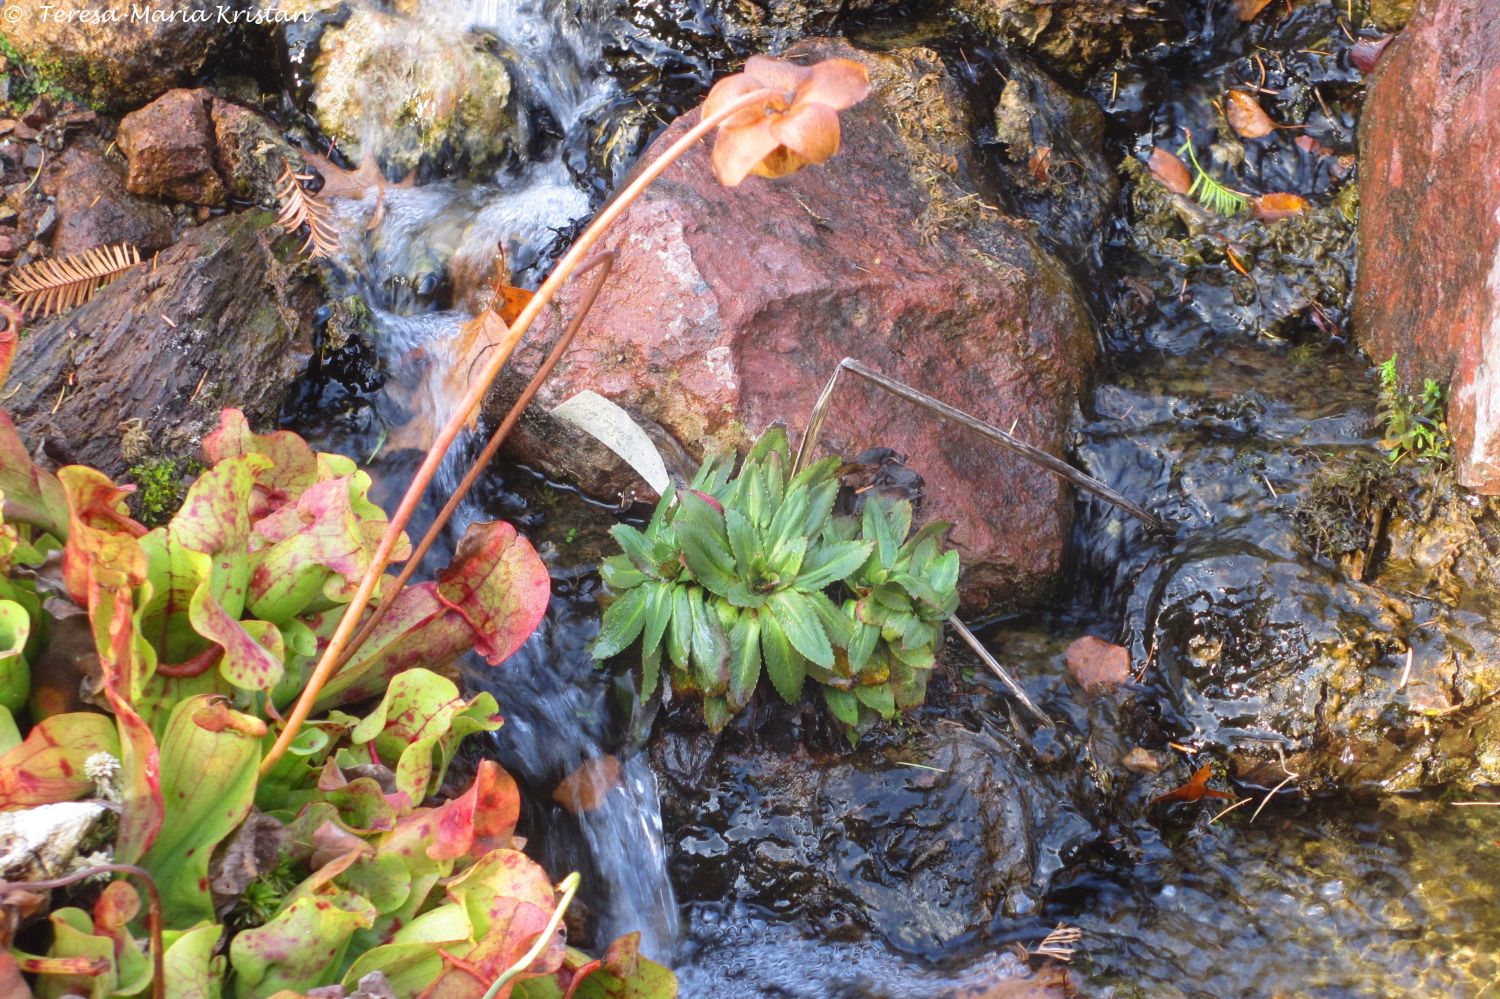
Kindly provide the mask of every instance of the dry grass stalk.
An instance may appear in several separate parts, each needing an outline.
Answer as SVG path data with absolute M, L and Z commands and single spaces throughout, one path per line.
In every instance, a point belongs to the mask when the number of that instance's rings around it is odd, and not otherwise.
M 141 261 L 140 253 L 132 244 L 122 243 L 114 246 L 96 247 L 82 253 L 62 258 L 44 259 L 18 268 L 9 276 L 8 293 L 15 303 L 29 317 L 44 317 L 58 313 L 86 302 L 101 288 Z
M 283 161 L 283 170 L 278 182 L 276 192 L 280 209 L 276 222 L 287 232 L 296 234 L 306 225 L 308 236 L 300 249 L 311 257 L 330 257 L 339 244 L 338 235 L 332 224 L 330 207 L 302 188 L 302 183 L 308 176 L 295 173 L 287 162 Z

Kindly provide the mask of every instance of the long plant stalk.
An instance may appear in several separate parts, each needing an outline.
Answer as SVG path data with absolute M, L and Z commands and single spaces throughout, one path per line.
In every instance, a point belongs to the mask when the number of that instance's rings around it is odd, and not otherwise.
M 1094 494 L 1139 519 L 1158 531 L 1171 531 L 1170 525 L 1100 481 L 998 428 L 874 370 L 854 359 L 846 357 L 840 363 L 816 401 L 794 463 L 794 471 L 802 469 L 811 458 L 812 450 L 825 422 L 835 388 L 843 371 L 847 370 L 873 383 L 886 391 L 932 411 L 1011 451 L 1044 468 L 1081 489 Z
M 440 534 L 442 529 L 507 438 L 522 414 L 561 359 L 588 315 L 613 267 L 615 256 L 614 251 L 605 251 L 580 267 L 577 274 L 596 268 L 603 268 L 590 286 L 576 314 L 525 388 L 509 410 L 417 546 L 383 599 L 353 638 L 336 668 L 342 668 L 371 636 Z
M 971 631 L 957 616 L 953 615 L 948 618 L 948 622 L 960 637 L 986 666 L 990 669 L 1020 703 L 1045 727 L 1051 729 L 1056 727 L 1052 719 L 1035 704 L 1020 685 L 991 654 Z
M 67 886 L 104 873 L 124 874 L 136 877 L 143 883 L 147 891 L 148 909 L 147 920 L 153 966 L 151 989 L 152 999 L 166 999 L 166 987 L 164 974 L 163 916 L 160 895 L 152 875 L 140 866 L 124 864 L 98 864 L 81 869 L 69 875 L 49 880 L 8 882 L 0 880 L 0 889 L 24 889 L 30 891 L 47 891 Z
M 526 332 L 588 256 L 603 234 L 662 173 L 720 124 L 742 110 L 776 95 L 774 90 L 762 89 L 744 94 L 698 122 L 642 171 L 594 220 L 561 259 L 519 315 L 477 379 L 471 385 L 427 453 L 391 519 L 365 573 L 276 740 L 263 759 L 259 774 L 266 775 L 284 754 L 310 714 L 318 696 L 344 656 L 399 541 L 444 458 L 465 427 L 468 414 L 481 404 L 484 396 Z

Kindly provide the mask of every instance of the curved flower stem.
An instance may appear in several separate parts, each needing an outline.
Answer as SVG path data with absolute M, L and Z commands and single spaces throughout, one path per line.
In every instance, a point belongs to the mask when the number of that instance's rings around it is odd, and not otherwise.
M 510 409 L 411 555 L 381 601 L 349 643 L 336 668 L 342 668 L 371 636 L 440 534 L 442 529 L 492 459 L 544 382 L 564 354 L 589 313 L 613 267 L 615 256 L 614 251 L 605 251 L 579 267 L 578 275 L 597 267 L 603 268 L 589 288 L 577 312 L 544 361 Z
M 664 171 L 722 122 L 742 110 L 775 95 L 775 90 L 761 89 L 747 93 L 699 121 L 650 164 L 606 206 L 560 260 L 510 328 L 477 379 L 473 381 L 425 457 L 391 519 L 365 573 L 279 735 L 261 763 L 260 772 L 264 776 L 282 756 L 313 709 L 319 694 L 339 664 L 410 520 L 443 459 L 464 428 L 468 414 L 474 411 L 526 332 L 586 258 L 603 234 Z
M 484 995 L 483 999 L 494 999 L 506 985 L 538 959 L 550 943 L 578 889 L 581 879 L 579 873 L 573 871 L 557 886 L 563 895 L 544 929 L 528 952 L 496 978 Z

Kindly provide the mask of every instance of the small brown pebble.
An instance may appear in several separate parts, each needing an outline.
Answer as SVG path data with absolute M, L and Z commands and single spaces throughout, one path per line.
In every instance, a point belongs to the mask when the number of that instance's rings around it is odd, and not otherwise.
M 1130 679 L 1129 653 L 1123 647 L 1109 643 L 1092 636 L 1084 636 L 1071 644 L 1066 651 L 1066 661 L 1069 672 L 1087 692 L 1099 687 L 1110 688 L 1122 685 Z

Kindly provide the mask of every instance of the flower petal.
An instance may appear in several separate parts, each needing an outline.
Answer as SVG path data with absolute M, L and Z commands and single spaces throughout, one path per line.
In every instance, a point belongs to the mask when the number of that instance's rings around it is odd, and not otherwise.
M 865 98 L 869 91 L 869 79 L 866 67 L 852 60 L 836 58 L 824 60 L 811 67 L 806 78 L 797 89 L 794 103 L 812 102 L 825 105 L 836 111 L 847 109 Z
M 751 170 L 751 174 L 773 179 L 789 175 L 808 165 L 808 161 L 799 154 L 779 144 L 772 152 Z
M 797 90 L 811 73 L 810 69 L 791 62 L 762 55 L 751 55 L 745 64 L 744 74 L 754 80 L 760 85 L 789 94 Z
M 837 112 L 822 104 L 796 104 L 787 114 L 771 119 L 768 128 L 779 144 L 784 145 L 810 163 L 821 164 L 835 154 L 840 146 L 840 128 Z
M 710 91 L 702 106 L 702 117 L 707 118 L 723 107 L 749 93 L 765 88 L 746 74 L 742 73 L 726 77 L 718 81 Z M 733 115 L 722 123 L 721 127 L 732 127 L 750 124 L 763 114 L 763 110 L 754 104 Z
M 712 150 L 712 162 L 715 173 L 722 185 L 729 187 L 736 186 L 780 145 L 780 141 L 772 134 L 769 121 L 761 120 L 742 127 L 721 127 Z

